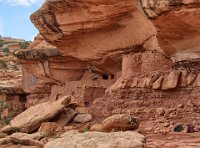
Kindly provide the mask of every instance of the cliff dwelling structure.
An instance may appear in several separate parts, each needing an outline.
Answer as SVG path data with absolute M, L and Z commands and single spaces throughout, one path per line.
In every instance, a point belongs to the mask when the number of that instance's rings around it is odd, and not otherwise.
M 93 116 L 92 125 L 101 122 L 106 118 L 114 114 L 123 114 L 137 116 L 141 123 L 139 129 L 148 132 L 170 132 L 175 124 L 182 123 L 200 125 L 200 120 L 199 116 L 200 110 L 200 0 L 47 0 L 42 7 L 31 15 L 31 20 L 39 31 L 38 35 L 28 48 L 17 51 L 15 55 L 19 60 L 22 65 L 22 73 L 23 89 L 26 93 L 26 108 L 51 100 L 54 101 L 65 96 L 72 96 L 72 103 Z

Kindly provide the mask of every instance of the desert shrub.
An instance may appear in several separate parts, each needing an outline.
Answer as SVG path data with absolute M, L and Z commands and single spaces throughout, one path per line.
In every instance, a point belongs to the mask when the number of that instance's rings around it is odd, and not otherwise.
M 25 49 L 28 48 L 28 47 L 30 43 L 29 41 L 24 41 L 26 42 L 22 42 L 20 43 L 21 49 Z
M 0 100 L 0 114 L 4 109 L 4 105 L 5 101 L 1 99 Z
M 19 69 L 17 65 L 13 65 L 13 69 L 16 71 L 20 70 Z
M 11 111 L 11 106 L 4 101 L 5 100 L 0 99 L 0 116 L 4 110 L 7 109 L 9 110 L 9 112 L 7 116 L 2 119 L 1 117 L 0 122 L 2 125 L 6 125 L 10 123 L 9 122 L 13 119 L 14 115 L 14 112 Z
M 6 43 L 2 40 L 0 40 L 0 47 L 4 47 L 2 46 Z
M 5 53 L 9 53 L 9 51 L 10 53 L 9 48 L 5 47 L 7 48 L 2 48 L 2 51 Z
M 8 70 L 8 67 L 6 63 L 7 62 L 1 61 L 0 62 L 1 68 L 6 70 L 7 68 Z
M 13 112 L 9 112 L 7 118 L 6 116 L 3 120 L 3 123 L 7 125 L 7 123 L 8 125 L 13 118 L 14 116 L 14 113 Z
M 84 133 L 89 131 L 89 129 L 87 128 L 85 128 L 81 131 Z

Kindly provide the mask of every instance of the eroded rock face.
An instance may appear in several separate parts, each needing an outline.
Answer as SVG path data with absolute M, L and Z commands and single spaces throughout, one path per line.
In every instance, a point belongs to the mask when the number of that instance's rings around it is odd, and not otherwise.
M 23 111 L 24 111 L 25 107 L 24 103 L 26 102 L 26 93 L 23 91 L 22 86 L 22 68 L 18 61 L 18 59 L 12 54 L 15 52 L 27 47 L 30 42 L 21 39 L 17 39 L 9 37 L 1 37 L 0 35 L 0 98 L 1 104 L 0 119 L 1 123 L 7 124 L 9 120 L 15 116 Z
M 32 14 L 31 19 L 40 32 L 48 42 L 58 47 L 67 56 L 71 56 L 83 61 L 86 61 L 93 64 L 98 67 L 110 73 L 114 73 L 120 69 L 120 65 L 117 64 L 120 62 L 120 55 L 127 52 L 140 50 L 140 48 L 144 42 L 156 34 L 155 28 L 152 24 L 145 16 L 140 6 L 139 1 L 126 0 L 118 1 L 113 0 L 109 1 L 101 0 L 92 1 L 94 0 L 75 1 L 57 0 L 55 1 L 49 1 L 45 2 L 41 9 L 36 12 Z M 141 34 L 138 36 L 134 36 L 134 34 Z M 63 7 L 59 9 L 61 5 Z M 105 64 L 109 62 L 109 65 Z
M 158 34 L 157 36 L 159 44 L 163 50 L 166 55 L 170 57 L 175 61 L 179 61 L 195 59 L 199 58 L 199 49 L 200 45 L 199 42 L 200 34 L 199 29 L 200 31 L 199 22 L 199 18 L 200 8 L 199 6 L 200 2 L 195 0 L 158 0 L 160 1 L 154 0 L 142 0 L 141 3 L 144 10 L 146 14 L 149 18 L 153 19 L 152 21 L 157 29 L 158 30 Z
M 193 116 L 187 116 L 184 122 L 188 122 L 193 120 L 199 111 L 199 105 L 178 109 L 173 109 L 180 104 L 185 104 L 188 99 L 198 102 L 198 93 L 200 84 L 199 75 L 200 71 L 199 66 L 199 16 L 199 1 L 187 0 L 134 0 L 113 0 L 109 1 L 103 0 L 84 0 L 80 1 L 64 0 L 51 0 L 44 3 L 42 7 L 31 16 L 32 21 L 38 29 L 43 37 L 38 36 L 30 46 L 28 50 L 20 51 L 17 56 L 22 59 L 23 65 L 23 83 L 25 90 L 31 94 L 29 99 L 32 105 L 39 100 L 33 94 L 45 94 L 43 101 L 50 99 L 54 100 L 65 95 L 73 95 L 72 102 L 79 107 L 86 107 L 88 113 L 92 114 L 94 122 L 101 121 L 114 114 L 121 114 L 123 113 L 140 117 L 142 127 L 146 127 L 147 123 L 161 123 L 153 120 L 163 118 L 167 121 L 172 120 L 179 122 L 179 116 L 189 111 Z M 166 112 L 161 115 L 156 113 L 157 109 L 162 107 Z M 156 127 L 152 127 L 152 131 L 161 131 Z M 170 126 L 166 128 L 163 124 L 165 130 L 169 131 Z

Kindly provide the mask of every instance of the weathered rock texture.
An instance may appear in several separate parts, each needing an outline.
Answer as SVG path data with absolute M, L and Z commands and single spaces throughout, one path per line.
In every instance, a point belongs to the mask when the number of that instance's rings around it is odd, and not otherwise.
M 34 13 L 31 17 L 32 22 L 34 23 L 40 32 L 48 42 L 58 47 L 65 55 L 73 57 L 82 61 L 88 62 L 100 68 L 105 72 L 113 74 L 121 69 L 120 60 L 120 55 L 132 51 L 138 51 L 145 41 L 156 35 L 156 31 L 153 25 L 146 17 L 142 11 L 138 1 L 126 0 L 117 1 L 113 0 L 109 1 L 101 0 L 92 1 L 94 0 L 75 1 L 57 0 L 55 1 L 48 1 L 43 5 L 41 9 Z M 59 9 L 60 5 L 63 8 Z M 141 34 L 138 36 L 135 34 Z
M 56 148 L 54 147 L 64 148 L 68 147 L 73 148 L 98 148 L 104 147 L 105 148 L 110 148 L 114 147 L 121 148 L 127 147 L 125 148 L 141 148 L 145 146 L 145 137 L 142 135 L 138 133 L 129 131 L 130 132 L 116 132 L 108 133 L 94 132 L 78 133 L 75 131 L 71 131 L 73 132 L 67 132 L 62 135 L 61 138 L 56 139 L 51 141 L 44 146 L 44 148 Z
M 72 97 L 66 96 L 63 97 L 55 101 L 50 101 L 40 104 L 33 106 L 29 108 L 24 112 L 12 119 L 9 125 L 1 129 L 1 132 L 11 132 L 16 130 L 20 130 L 21 132 L 25 132 L 27 133 L 32 132 L 40 127 L 40 126 L 43 122 L 48 121 L 53 118 L 61 112 L 63 111 L 66 106 L 70 103 Z
M 34 41 L 27 50 L 22 50 L 15 55 L 21 59 L 23 74 L 23 85 L 26 92 L 31 93 L 27 99 L 27 107 L 50 99 L 54 100 L 65 95 L 69 95 L 73 96 L 72 101 L 76 106 L 85 107 L 92 115 L 94 122 L 99 122 L 113 114 L 120 114 L 124 113 L 129 115 L 138 116 L 141 121 L 141 127 L 150 124 L 153 131 L 160 131 L 160 121 L 169 122 L 169 126 L 163 125 L 162 129 L 168 131 L 175 122 L 184 122 L 189 123 L 193 121 L 200 124 L 200 120 L 197 118 L 200 111 L 199 92 L 200 87 L 199 50 L 200 44 L 199 39 L 200 29 L 199 18 L 200 2 L 196 0 L 109 0 L 84 0 L 80 1 L 66 0 L 50 0 L 45 2 L 39 10 L 32 14 L 31 19 L 39 31 L 41 35 L 37 36 Z M 170 120 L 174 120 L 173 124 Z
M 0 103 L 0 116 L 1 114 L 0 121 L 2 123 L 6 123 L 12 118 L 19 113 L 21 113 L 25 108 L 26 96 L 27 94 L 23 91 L 22 86 L 22 69 L 17 59 L 13 54 L 16 51 L 26 48 L 29 44 L 30 43 L 24 40 L 5 37 L 0 37 Z

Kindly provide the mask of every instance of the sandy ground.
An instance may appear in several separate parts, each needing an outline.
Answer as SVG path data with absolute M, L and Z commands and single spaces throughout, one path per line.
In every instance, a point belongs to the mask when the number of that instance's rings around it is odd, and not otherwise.
M 146 147 L 149 148 L 200 148 L 200 132 L 196 132 L 198 133 L 179 133 L 161 134 L 157 134 L 147 135 L 147 143 Z

